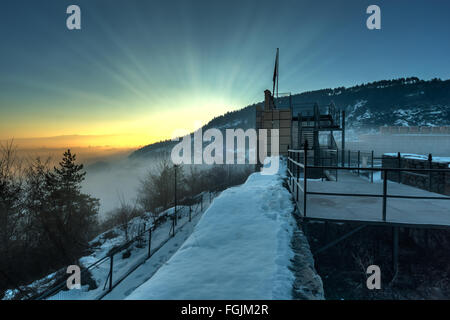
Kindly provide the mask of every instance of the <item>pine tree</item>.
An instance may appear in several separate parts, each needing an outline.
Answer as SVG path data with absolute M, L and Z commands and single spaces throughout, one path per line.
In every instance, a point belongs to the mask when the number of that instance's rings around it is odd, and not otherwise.
M 66 192 L 73 192 L 75 193 L 81 190 L 81 184 L 85 178 L 86 172 L 82 172 L 83 168 L 83 164 L 78 165 L 75 163 L 76 159 L 76 155 L 71 153 L 70 148 L 64 153 L 62 161 L 59 164 L 61 168 L 54 168 L 55 173 L 61 185 L 62 189 Z
M 88 246 L 88 242 L 94 231 L 97 224 L 97 218 L 99 207 L 99 200 L 81 192 L 81 183 L 84 181 L 86 173 L 82 171 L 84 165 L 75 163 L 76 159 L 76 155 L 71 153 L 70 149 L 64 153 L 63 158 L 58 167 L 54 167 L 54 171 L 46 174 L 46 189 L 48 193 L 48 197 L 46 200 L 46 209 L 43 213 L 44 228 L 47 232 L 49 237 L 61 254 L 62 258 L 70 262 L 77 258 Z

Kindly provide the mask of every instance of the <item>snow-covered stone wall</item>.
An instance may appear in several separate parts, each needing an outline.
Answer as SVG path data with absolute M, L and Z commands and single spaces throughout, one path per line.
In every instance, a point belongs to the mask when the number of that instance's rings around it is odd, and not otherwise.
M 392 181 L 399 182 L 426 190 L 446 195 L 450 195 L 450 173 L 440 172 L 433 172 L 429 173 L 423 172 L 406 171 L 401 173 L 393 172 L 388 173 L 388 179 Z M 427 156 L 423 155 L 401 153 L 399 159 L 398 154 L 392 153 L 385 153 L 382 158 L 382 166 L 388 168 L 398 168 L 425 169 L 449 169 L 450 163 L 450 157 L 434 157 L 430 163 Z
M 272 175 L 252 174 L 243 185 L 227 189 L 215 199 L 198 224 L 190 237 L 166 264 L 150 279 L 129 295 L 127 299 L 291 299 L 295 298 L 316 299 L 323 298 L 322 283 L 311 265 L 311 255 L 305 238 L 303 244 L 293 249 L 292 240 L 294 235 L 304 237 L 298 228 L 292 213 L 294 209 L 290 194 L 283 184 L 285 176 L 285 166 L 281 166 L 278 174 Z M 305 262 L 305 284 L 299 276 L 302 261 Z M 302 260 L 302 250 L 305 254 Z

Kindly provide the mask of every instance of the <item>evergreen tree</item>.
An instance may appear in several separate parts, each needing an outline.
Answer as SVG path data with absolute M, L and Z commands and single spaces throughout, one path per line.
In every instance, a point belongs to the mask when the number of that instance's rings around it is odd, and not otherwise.
M 71 153 L 70 149 L 64 153 L 62 161 L 59 163 L 59 167 L 55 167 L 53 171 L 46 174 L 46 189 L 48 193 L 48 197 L 46 203 L 46 209 L 41 212 L 45 230 L 51 240 L 60 252 L 63 258 L 66 262 L 70 262 L 80 255 L 88 246 L 88 242 L 93 234 L 97 225 L 97 218 L 99 207 L 99 200 L 81 192 L 81 184 L 85 178 L 85 174 L 82 164 L 76 164 L 76 155 Z

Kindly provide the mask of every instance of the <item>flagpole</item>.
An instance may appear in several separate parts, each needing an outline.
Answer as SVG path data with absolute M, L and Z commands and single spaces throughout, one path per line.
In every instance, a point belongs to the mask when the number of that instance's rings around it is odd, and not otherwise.
M 278 89 L 279 73 L 279 48 L 277 48 L 277 99 L 278 97 Z
M 275 99 L 276 96 L 278 99 L 278 78 L 279 72 L 278 74 L 279 60 L 279 48 L 277 48 L 276 55 L 275 63 L 274 67 L 273 82 L 273 86 L 272 95 Z M 276 93 L 275 91 L 276 89 Z

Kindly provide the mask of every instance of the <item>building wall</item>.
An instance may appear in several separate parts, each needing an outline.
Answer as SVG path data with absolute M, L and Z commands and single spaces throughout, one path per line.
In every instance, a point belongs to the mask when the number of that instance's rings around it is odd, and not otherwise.
M 268 109 L 262 110 L 262 107 L 257 107 L 257 111 L 256 118 L 257 129 L 268 129 L 267 155 L 271 155 L 271 133 L 269 130 L 274 129 L 279 129 L 279 155 L 287 155 L 288 146 L 291 145 L 291 133 L 292 117 L 290 109 Z

